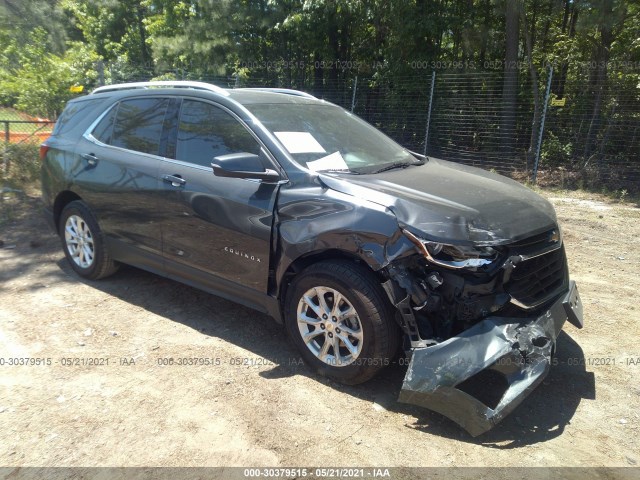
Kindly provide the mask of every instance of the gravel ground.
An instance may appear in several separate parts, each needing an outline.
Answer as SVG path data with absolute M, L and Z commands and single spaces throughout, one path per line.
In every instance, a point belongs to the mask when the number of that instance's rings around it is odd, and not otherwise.
M 90 282 L 79 279 L 65 262 L 58 238 L 49 232 L 41 216 L 37 191 L 5 194 L 0 205 L 0 360 L 0 466 L 404 466 L 569 466 L 596 467 L 637 466 L 640 461 L 639 433 L 640 417 L 640 359 L 638 311 L 635 296 L 640 290 L 640 208 L 632 204 L 613 203 L 597 195 L 575 192 L 543 192 L 555 205 L 564 233 L 572 276 L 578 283 L 585 308 L 585 329 L 579 330 L 568 323 L 558 341 L 558 361 L 543 384 L 499 426 L 481 437 L 471 438 L 454 423 L 434 413 L 395 402 L 406 369 L 396 364 L 365 385 L 346 387 L 319 377 L 306 368 L 278 325 L 264 315 L 194 289 L 127 266 L 105 281 Z M 42 359 L 39 364 L 9 366 L 12 358 Z M 177 359 L 197 359 L 195 365 L 176 365 Z

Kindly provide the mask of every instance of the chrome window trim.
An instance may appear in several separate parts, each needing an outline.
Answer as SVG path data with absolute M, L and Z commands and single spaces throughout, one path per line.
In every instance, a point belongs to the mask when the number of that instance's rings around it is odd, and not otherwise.
M 279 184 L 288 183 L 289 180 L 284 169 L 262 141 L 243 119 L 242 119 L 234 112 L 225 106 L 210 100 L 197 97 L 192 97 L 181 95 L 159 95 L 156 97 L 140 97 L 134 96 L 120 99 L 110 106 L 93 121 L 83 134 L 83 138 L 92 143 L 101 147 L 105 147 L 119 151 L 142 155 L 153 159 L 157 159 L 184 166 L 197 168 L 204 171 L 208 171 L 212 168 L 195 163 L 186 161 L 138 151 L 103 143 L 91 134 L 97 126 L 111 110 L 117 107 L 121 102 L 139 98 L 162 98 L 171 99 L 176 98 L 181 101 L 177 122 L 177 129 L 179 129 L 180 121 L 180 114 L 182 110 L 182 103 L 185 99 L 207 103 L 226 112 L 242 125 L 247 132 L 251 135 L 260 147 L 266 154 L 267 158 L 272 164 L 281 176 L 281 180 L 277 182 Z M 243 179 L 250 181 L 261 182 L 257 179 Z

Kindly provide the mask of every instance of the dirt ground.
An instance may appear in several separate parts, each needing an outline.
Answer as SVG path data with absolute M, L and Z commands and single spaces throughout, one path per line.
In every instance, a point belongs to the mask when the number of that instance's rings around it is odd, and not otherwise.
M 345 387 L 318 377 L 303 366 L 281 327 L 264 315 L 172 281 L 127 266 L 106 281 L 90 282 L 79 279 L 65 262 L 58 238 L 49 232 L 41 216 L 37 191 L 25 193 L 4 193 L 0 207 L 0 466 L 588 466 L 638 466 L 640 459 L 640 332 L 637 297 L 640 287 L 640 207 L 630 204 L 615 203 L 594 194 L 574 192 L 543 192 L 555 205 L 564 233 L 572 277 L 578 284 L 585 307 L 585 329 L 579 330 L 568 323 L 558 341 L 558 362 L 542 385 L 494 430 L 474 440 L 449 420 L 431 412 L 395 402 L 405 370 L 395 365 L 364 386 Z M 197 359 L 194 365 L 176 365 L 182 359 Z M 28 365 L 10 365 L 17 359 L 32 359 Z

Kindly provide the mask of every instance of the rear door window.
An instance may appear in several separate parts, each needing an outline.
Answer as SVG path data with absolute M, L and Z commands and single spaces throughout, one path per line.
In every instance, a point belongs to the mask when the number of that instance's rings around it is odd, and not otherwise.
M 166 98 L 137 98 L 139 99 L 124 100 L 110 110 L 98 124 L 92 133 L 95 138 L 104 143 L 126 149 L 159 156 L 159 151 L 165 116 L 170 100 Z
M 102 143 L 107 144 L 111 144 L 111 138 L 113 131 L 113 126 L 115 118 L 117 111 L 117 105 L 116 107 L 111 108 L 94 129 L 92 133 L 92 136 Z

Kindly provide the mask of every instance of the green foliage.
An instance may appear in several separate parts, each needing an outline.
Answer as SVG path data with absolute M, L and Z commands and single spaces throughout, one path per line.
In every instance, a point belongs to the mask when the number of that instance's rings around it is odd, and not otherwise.
M 165 73 L 157 76 L 150 79 L 152 81 L 166 81 L 179 80 L 177 77 L 175 73 L 169 72 L 170 73 Z
M 231 0 L 213 2 L 151 1 L 145 2 L 153 13 L 146 21 L 149 37 L 155 59 L 161 69 L 187 68 L 199 72 L 225 73 L 233 43 L 232 37 L 236 18 Z
M 58 54 L 65 52 L 68 29 L 64 26 L 66 18 L 59 1 L 55 0 L 3 0 L 0 4 L 0 50 L 11 39 L 15 40 L 19 45 L 25 45 L 34 41 L 30 34 L 38 27 L 46 33 L 39 40 L 44 42 L 45 50 Z
M 5 44 L 0 60 L 7 66 L 0 71 L 0 103 L 4 105 L 13 105 L 18 109 L 36 116 L 56 118 L 64 105 L 73 95 L 68 89 L 75 84 L 90 86 L 94 84 L 96 75 L 93 61 L 97 58 L 86 45 L 79 42 L 70 42 L 65 53 L 61 56 L 48 51 L 46 47 L 46 31 L 38 27 L 31 32 L 32 43 L 20 46 L 14 38 Z
M 145 24 L 145 19 L 148 14 L 146 3 L 138 0 L 60 0 L 60 4 L 71 17 L 74 26 L 82 35 L 84 39 L 98 55 L 106 60 L 115 60 L 124 58 L 126 62 L 133 64 L 150 64 L 151 57 L 147 43 L 147 34 Z
M 541 148 L 541 162 L 543 166 L 548 167 L 568 166 L 571 163 L 573 146 L 568 142 L 563 142 L 552 132 L 548 132 Z
M 9 19 L 0 29 L 0 44 L 34 45 L 36 40 L 45 53 L 57 56 L 49 59 L 55 71 L 69 49 L 68 39 L 84 42 L 88 52 L 112 66 L 104 74 L 106 82 L 153 77 L 163 73 L 189 71 L 192 76 L 243 74 L 285 84 L 313 83 L 317 88 L 326 82 L 348 81 L 356 75 L 392 79 L 434 68 L 500 68 L 505 52 L 505 5 L 510 1 L 523 6 L 520 60 L 532 61 L 538 69 L 547 61 L 566 68 L 569 76 L 577 74 L 583 64 L 608 51 L 609 60 L 640 60 L 640 5 L 620 0 L 600 0 L 592 2 L 576 2 L 572 0 L 421 0 L 384 2 L 380 0 L 86 0 L 6 0 L 0 7 L 0 15 Z M 14 51 L 0 60 L 0 69 L 12 72 L 23 63 Z M 530 38 L 533 58 L 526 57 L 525 38 Z M 3 103 L 14 101 L 16 97 L 4 92 Z
M 88 90 L 101 81 L 109 83 L 147 79 L 200 79 L 213 76 L 236 76 L 238 85 L 253 85 L 257 78 L 264 84 L 308 89 L 325 98 L 345 102 L 334 92 L 347 90 L 357 77 L 368 79 L 367 90 L 374 94 L 357 100 L 371 112 L 371 122 L 382 124 L 400 141 L 414 142 L 415 132 L 402 117 L 389 120 L 391 111 L 409 111 L 417 104 L 427 106 L 426 90 L 432 70 L 462 73 L 468 70 L 504 72 L 506 16 L 516 6 L 520 17 L 519 35 L 508 37 L 518 43 L 518 108 L 533 109 L 537 99 L 539 114 L 548 63 L 554 64 L 553 98 L 568 98 L 567 105 L 547 126 L 541 152 L 543 165 L 562 166 L 584 164 L 587 158 L 620 155 L 613 147 L 596 148 L 597 142 L 619 144 L 620 126 L 637 120 L 640 110 L 640 3 L 621 0 L 390 0 L 4 0 L 0 5 L 0 105 L 14 106 L 31 114 L 55 118 L 70 97 L 69 86 L 82 84 Z M 475 122 L 495 131 L 503 126 L 501 120 L 464 105 Z M 462 146 L 470 151 L 482 151 L 491 138 L 477 134 Z M 505 100 L 495 88 L 490 99 L 495 105 Z M 403 82 L 408 76 L 425 79 L 423 84 Z M 462 93 L 444 86 L 451 99 Z M 625 105 L 615 109 L 621 95 L 627 99 Z M 520 142 L 535 144 L 535 135 Z M 485 88 L 471 83 L 469 88 Z

